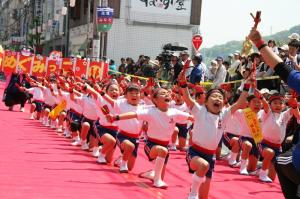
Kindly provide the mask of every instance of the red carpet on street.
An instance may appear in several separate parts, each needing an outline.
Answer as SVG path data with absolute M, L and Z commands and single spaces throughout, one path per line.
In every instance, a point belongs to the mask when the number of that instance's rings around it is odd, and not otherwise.
M 53 130 L 42 126 L 40 122 L 29 120 L 29 105 L 27 105 L 24 113 L 19 111 L 19 106 L 14 107 L 14 112 L 8 110 L 1 101 L 0 106 L 0 130 L 1 134 L 0 155 L 0 199 L 17 199 L 21 198 L 28 199 L 97 199 L 101 198 L 110 199 L 143 199 L 147 198 L 164 199 L 183 199 L 187 198 L 191 182 L 191 174 L 188 173 L 188 168 L 185 161 L 185 154 L 181 152 L 171 152 L 170 159 L 167 166 L 167 170 L 165 180 L 169 186 L 167 190 L 156 189 L 151 186 L 152 184 L 149 180 L 139 178 L 138 174 L 153 168 L 153 164 L 148 161 L 144 153 L 143 144 L 140 145 L 136 165 L 132 173 L 126 174 L 120 174 L 117 167 L 96 164 L 96 160 L 87 152 L 82 151 L 80 147 L 70 146 L 71 141 L 59 135 Z M 266 198 L 279 199 L 283 199 L 278 179 L 276 182 L 268 184 L 260 182 L 257 177 L 249 176 L 242 176 L 238 174 L 238 169 L 229 168 L 224 162 L 218 160 L 213 176 L 209 198 L 214 199 L 262 199 Z M 2 99 L 4 83 L 0 83 L 0 95 Z M 118 148 L 115 157 L 119 155 Z

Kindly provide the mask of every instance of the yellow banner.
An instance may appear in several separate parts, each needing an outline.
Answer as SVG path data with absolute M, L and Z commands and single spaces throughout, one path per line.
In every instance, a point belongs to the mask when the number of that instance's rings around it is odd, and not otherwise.
M 66 100 L 64 100 L 59 104 L 49 113 L 49 117 L 52 119 L 56 119 L 59 114 L 65 109 L 67 104 Z
M 249 129 L 254 140 L 256 144 L 261 142 L 263 138 L 261 127 L 259 123 L 259 121 L 257 117 L 257 114 L 250 109 L 251 108 L 247 108 L 243 110 L 244 115 Z

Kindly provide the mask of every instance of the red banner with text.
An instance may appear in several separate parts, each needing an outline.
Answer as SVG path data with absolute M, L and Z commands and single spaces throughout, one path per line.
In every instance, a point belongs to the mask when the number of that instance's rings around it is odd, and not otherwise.
M 32 56 L 28 56 L 20 55 L 18 63 L 18 70 L 22 71 L 24 73 L 30 73 L 30 70 L 32 66 L 33 58 Z
M 73 71 L 75 76 L 82 77 L 86 77 L 95 79 L 100 80 L 107 77 L 109 68 L 108 63 L 94 61 L 90 62 L 86 60 L 75 58 L 65 58 L 51 59 L 47 57 L 38 55 L 34 55 L 26 56 L 20 53 L 12 51 L 7 50 L 2 53 L 0 51 L 0 70 L 2 62 L 2 71 L 7 74 L 18 71 L 20 72 L 27 73 L 34 76 L 41 77 L 59 71 L 59 69 L 62 69 L 65 75 L 68 71 Z
M 17 66 L 18 58 L 18 54 L 16 52 L 10 51 L 5 51 L 5 56 L 3 62 L 3 70 L 5 74 L 9 74 L 13 72 L 15 72 Z
M 73 71 L 73 59 L 71 58 L 63 58 L 62 61 L 62 66 L 61 68 L 63 69 L 63 73 L 66 74 L 68 72 Z
M 32 69 L 31 74 L 34 76 L 44 76 L 46 71 L 46 65 L 47 57 L 43 56 L 34 56 L 34 60 Z
M 60 66 L 60 62 L 62 61 L 58 60 L 48 60 L 48 62 L 47 73 L 45 74 L 50 75 L 51 73 L 58 72 Z

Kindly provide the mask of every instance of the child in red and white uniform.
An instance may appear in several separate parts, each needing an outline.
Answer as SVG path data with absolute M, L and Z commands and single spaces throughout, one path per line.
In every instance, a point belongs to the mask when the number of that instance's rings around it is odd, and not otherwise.
M 238 167 L 240 162 L 238 161 L 237 161 L 241 148 L 240 144 L 241 140 L 240 137 L 241 127 L 239 122 L 236 116 L 236 112 L 233 114 L 232 114 L 231 118 L 227 123 L 224 130 L 223 139 L 222 139 L 224 144 L 230 151 L 230 153 L 227 159 L 228 161 L 229 166 L 234 167 Z M 248 105 L 247 101 L 239 108 L 243 109 L 247 107 Z M 228 96 L 227 99 L 229 99 Z
M 271 182 L 275 179 L 276 173 L 273 162 L 278 155 L 281 151 L 281 145 L 285 138 L 286 132 L 286 127 L 288 122 L 293 115 L 300 121 L 300 117 L 297 105 L 297 99 L 291 98 L 289 102 L 290 108 L 283 112 L 282 111 L 284 107 L 284 101 L 283 97 L 279 93 L 275 93 L 269 97 L 268 104 L 267 101 L 263 100 L 264 110 L 261 115 L 262 125 L 263 139 L 260 145 L 260 151 L 263 158 L 262 167 L 259 174 L 259 179 L 264 182 Z
M 64 131 L 63 135 L 68 138 L 71 137 L 71 134 L 69 130 L 69 120 L 68 118 L 70 106 L 69 100 L 70 102 L 70 93 L 64 88 L 62 88 L 58 85 L 56 86 L 58 94 L 56 97 L 56 104 L 60 104 L 64 99 L 66 102 L 66 106 L 65 110 L 60 113 L 58 120 L 58 126 L 57 131 L 58 133 L 62 133 L 63 131 L 63 127 L 65 119 L 66 121 L 66 125 L 67 125 Z
M 245 175 L 249 175 L 249 172 L 254 172 L 255 175 L 255 173 L 259 156 L 259 152 L 256 143 L 255 143 L 252 135 L 247 123 L 244 111 L 242 108 L 235 113 L 235 115 L 240 125 L 240 130 L 239 134 L 242 136 L 241 139 L 242 144 L 241 145 L 242 150 L 241 157 L 240 174 Z M 247 99 L 248 103 L 248 107 L 257 115 L 259 122 L 260 120 L 260 116 L 263 110 L 261 110 L 262 105 L 261 100 L 260 98 L 254 95 L 250 95 Z M 259 125 L 261 126 L 260 122 Z
M 120 172 L 128 172 L 128 170 L 132 170 L 134 166 L 137 155 L 138 148 L 139 144 L 139 138 L 141 131 L 142 126 L 144 121 L 140 121 L 135 118 L 124 121 L 122 120 L 117 122 L 119 130 L 117 136 L 117 143 L 120 148 L 122 155 L 120 166 Z M 114 108 L 117 114 L 125 113 L 130 112 L 136 112 L 144 106 L 140 106 L 140 86 L 132 84 L 128 86 L 125 90 L 124 97 L 114 101 Z
M 120 90 L 119 85 L 115 82 L 111 82 L 106 86 L 105 93 L 100 91 L 100 93 L 93 89 L 89 87 L 87 89 L 88 92 L 92 94 L 96 98 L 96 102 L 97 112 L 99 120 L 95 124 L 95 129 L 98 139 L 103 145 L 99 152 L 99 155 L 97 161 L 98 163 L 103 164 L 111 163 L 112 161 L 116 145 L 116 137 L 118 130 L 117 124 L 113 123 L 107 121 L 106 115 L 110 113 L 114 114 L 115 110 L 112 103 L 104 98 L 110 98 L 114 100 L 118 99 L 120 95 Z
M 240 123 L 241 146 L 242 150 L 241 159 L 240 174 L 245 175 L 256 175 L 257 164 L 259 156 L 259 151 L 257 145 L 254 140 L 252 134 L 248 125 L 244 111 L 245 110 L 239 109 L 235 114 L 235 115 L 238 120 L 239 125 Z M 259 123 L 261 129 L 261 122 L 260 116 L 262 112 L 263 112 L 262 107 L 261 97 L 260 97 L 256 95 L 250 95 L 247 99 L 248 103 L 248 107 L 250 108 L 252 112 L 256 113 Z
M 213 89 L 207 92 L 205 102 L 205 106 L 201 106 L 192 99 L 188 91 L 186 78 L 183 72 L 179 75 L 179 84 L 183 93 L 183 98 L 185 102 L 190 109 L 191 113 L 194 117 L 194 126 L 192 134 L 192 143 L 187 154 L 187 161 L 190 172 L 194 172 L 192 179 L 192 183 L 191 190 L 188 197 L 190 199 L 198 199 L 198 194 L 200 199 L 207 199 L 208 197 L 210 183 L 214 166 L 214 156 L 217 147 L 222 137 L 226 123 L 231 117 L 231 116 L 241 105 L 245 101 L 250 85 L 247 86 L 237 102 L 235 104 L 228 108 L 223 109 L 224 105 L 225 95 L 221 89 Z
M 144 121 L 148 121 L 147 142 L 146 140 L 145 151 L 150 161 L 155 160 L 154 186 L 158 188 L 166 188 L 167 184 L 162 180 L 164 175 L 165 165 L 167 162 L 169 154 L 167 147 L 175 127 L 176 122 L 179 122 L 183 120 L 191 120 L 192 118 L 189 114 L 169 107 L 171 100 L 170 94 L 166 89 L 159 88 L 154 91 L 152 95 L 155 106 L 147 106 L 142 109 L 138 109 L 136 112 L 132 112 L 124 113 L 119 115 L 113 116 L 113 120 L 125 120 L 137 118 L 139 120 Z
M 79 104 L 82 108 L 81 135 L 80 133 L 81 140 L 81 146 L 82 150 L 88 150 L 89 148 L 88 141 L 86 140 L 89 140 L 90 145 L 93 149 L 93 153 L 92 153 L 94 157 L 98 157 L 99 153 L 98 143 L 97 138 L 95 131 L 94 124 L 98 119 L 98 115 L 96 107 L 96 99 L 90 94 L 83 94 L 82 96 L 78 97 L 77 98 Z M 86 87 L 84 87 L 82 92 L 86 92 Z
M 43 109 L 44 109 L 43 113 L 42 124 L 46 126 L 50 126 L 49 121 L 49 116 L 48 116 L 50 112 L 54 107 L 56 103 L 56 97 L 57 93 L 54 93 L 53 85 L 51 84 L 50 83 L 48 88 L 47 86 L 46 89 L 44 91 L 44 95 L 45 103 Z M 52 120 L 51 123 L 51 128 L 55 128 L 55 120 Z
M 43 86 L 38 84 L 33 87 L 29 88 L 30 89 L 24 88 L 24 90 L 25 90 L 31 94 L 33 95 L 32 100 L 32 102 L 30 112 L 30 119 L 34 120 L 34 112 L 36 112 L 36 119 L 39 121 L 42 110 L 44 102 L 44 95 L 43 90 L 46 88 Z
M 186 141 L 189 130 L 188 127 L 188 120 L 184 121 L 180 121 L 179 123 L 176 123 L 176 126 L 174 132 L 172 136 L 172 142 L 168 150 L 175 151 L 177 150 L 176 144 L 177 136 L 178 138 L 179 143 L 178 141 L 179 150 L 184 151 L 186 150 Z M 183 100 L 182 95 L 180 89 L 176 88 L 174 90 L 173 88 L 174 99 L 171 103 L 170 108 L 174 108 L 181 111 L 188 113 L 189 113 L 189 110 L 186 104 Z
M 81 104 L 80 105 L 81 96 L 76 96 L 75 93 L 75 91 L 77 95 L 81 95 L 74 89 L 72 88 L 71 87 L 69 91 L 70 95 L 69 105 L 70 109 L 70 128 L 72 135 L 73 141 L 75 141 L 71 144 L 75 146 L 78 145 L 80 145 L 81 141 L 80 139 L 79 132 L 81 129 L 81 125 L 83 108 Z
M 227 123 L 224 131 L 223 140 L 224 145 L 230 150 L 230 153 L 228 157 L 228 162 L 229 166 L 234 167 L 240 166 L 239 165 L 237 161 L 237 158 L 240 151 L 240 138 L 239 134 L 240 130 L 240 125 L 238 120 L 237 119 L 235 114 L 232 114 L 231 118 L 230 119 Z

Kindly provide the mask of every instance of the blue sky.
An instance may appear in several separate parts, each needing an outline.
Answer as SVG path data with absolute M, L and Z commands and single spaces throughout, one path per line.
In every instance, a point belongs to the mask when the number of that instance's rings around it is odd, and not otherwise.
M 203 38 L 203 42 L 202 47 L 212 47 L 213 45 L 222 44 L 232 40 L 243 40 L 250 30 L 254 23 L 250 15 L 250 11 L 255 14 L 257 10 L 262 10 L 262 22 L 260 23 L 258 28 L 263 35 L 267 35 L 291 28 L 296 25 L 300 24 L 299 16 L 300 8 L 300 0 L 223 0 L 202 0 L 202 15 L 200 28 Z

